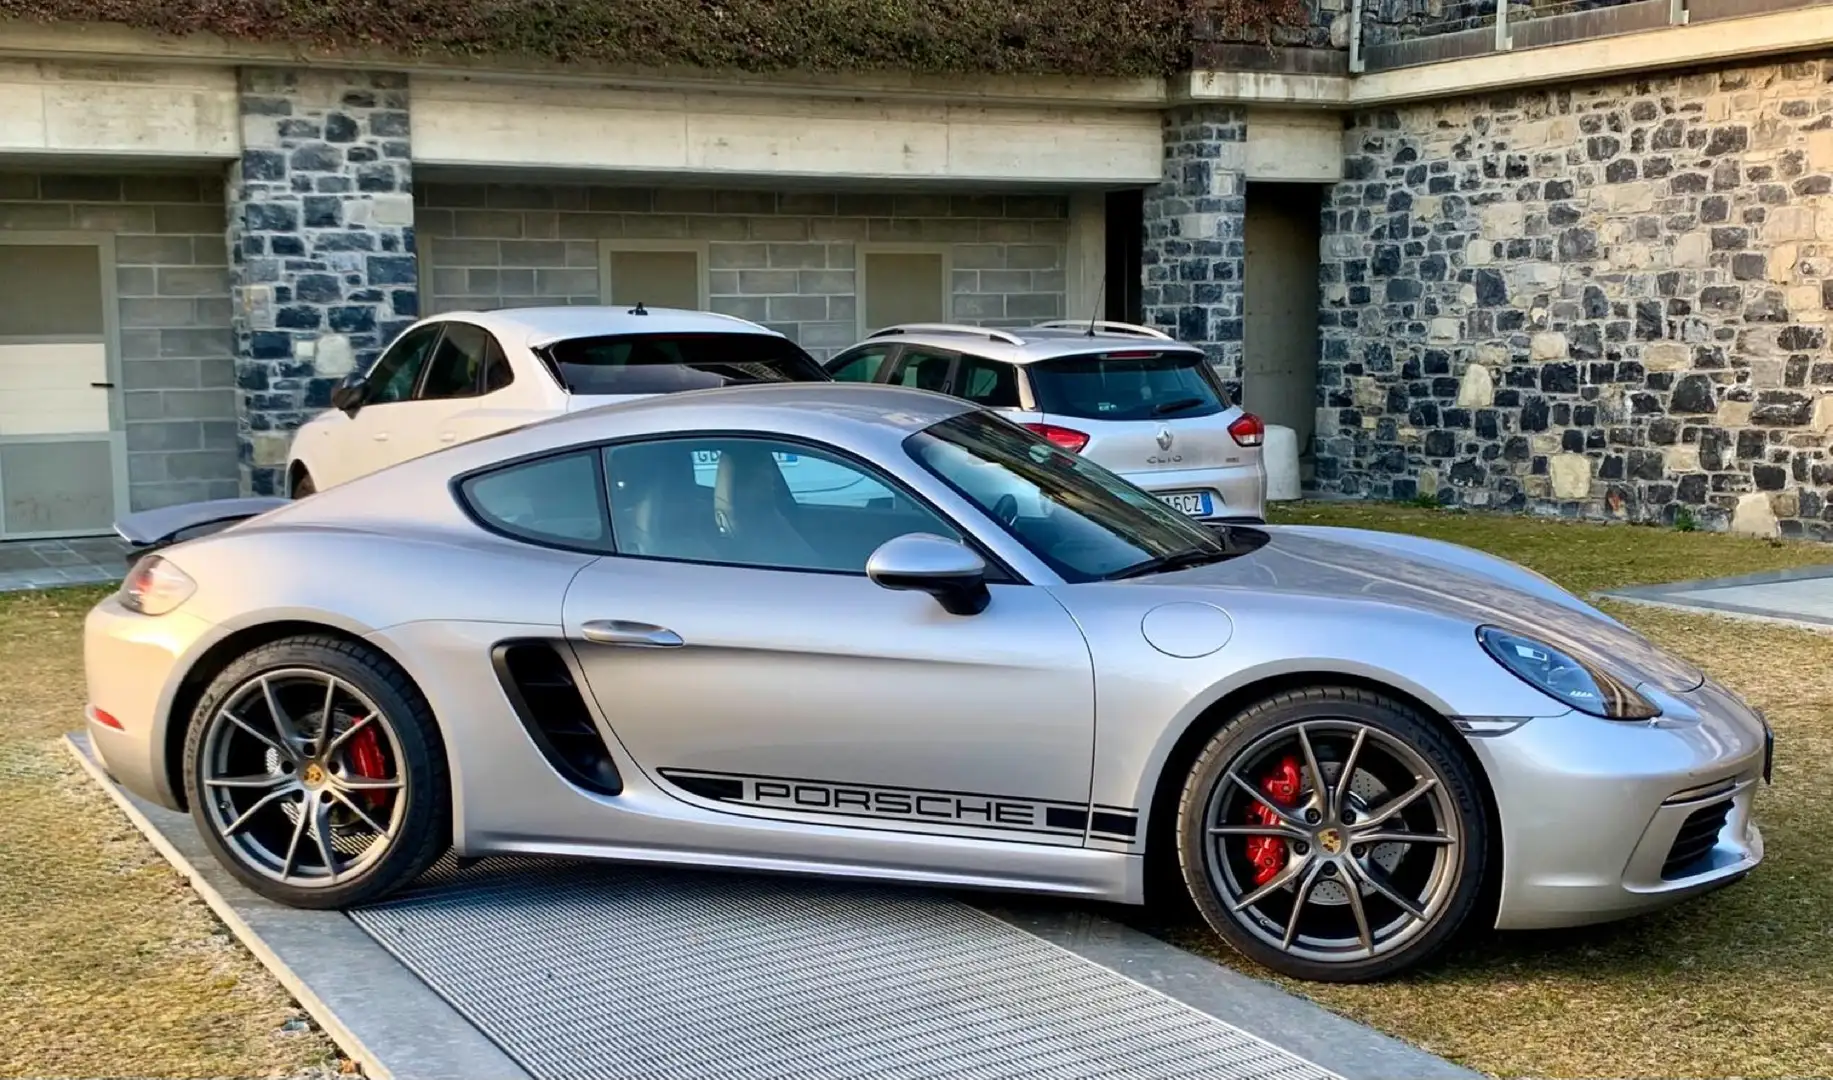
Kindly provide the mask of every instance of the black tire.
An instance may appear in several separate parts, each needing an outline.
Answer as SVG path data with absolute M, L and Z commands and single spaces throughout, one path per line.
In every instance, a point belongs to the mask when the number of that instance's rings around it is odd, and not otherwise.
M 234 660 L 212 680 L 191 716 L 184 751 L 185 780 L 192 816 L 212 854 L 240 881 L 266 898 L 297 908 L 334 909 L 371 902 L 416 879 L 450 847 L 452 814 L 449 771 L 439 730 L 424 696 L 402 670 L 386 656 L 364 644 L 328 636 L 303 635 L 264 644 Z M 254 868 L 224 838 L 211 815 L 200 754 L 211 719 L 264 675 L 282 672 L 323 672 L 361 693 L 380 711 L 398 749 L 395 773 L 404 784 L 396 797 L 403 802 L 396 831 L 370 863 L 340 879 L 307 888 L 288 884 Z
M 308 471 L 301 470 L 291 486 L 290 497 L 295 500 L 302 499 L 316 492 L 314 481 Z
M 1280 974 L 1311 981 L 1364 982 L 1385 978 L 1426 961 L 1461 930 L 1481 896 L 1489 848 L 1489 828 L 1478 779 L 1449 732 L 1406 704 L 1368 691 L 1337 686 L 1284 692 L 1254 704 L 1227 720 L 1198 755 L 1184 783 L 1177 814 L 1177 847 L 1183 883 L 1206 922 L 1227 943 L 1248 958 Z M 1327 935 L 1308 948 L 1305 934 L 1290 935 L 1290 946 L 1261 937 L 1277 929 L 1281 920 L 1262 909 L 1262 905 L 1291 911 L 1304 875 L 1237 915 L 1223 893 L 1233 887 L 1239 900 L 1248 897 L 1262 882 L 1227 877 L 1249 853 L 1223 845 L 1248 843 L 1246 837 L 1209 835 L 1212 824 L 1242 819 L 1213 816 L 1219 785 L 1232 794 L 1241 788 L 1228 778 L 1231 771 L 1251 769 L 1285 739 L 1297 740 L 1302 722 L 1324 773 L 1333 759 L 1340 779 L 1350 729 L 1367 728 L 1373 735 L 1357 745 L 1391 748 L 1383 736 L 1407 747 L 1437 780 L 1416 802 L 1426 802 L 1434 819 L 1449 818 L 1437 831 L 1458 839 L 1442 849 L 1427 845 L 1352 846 L 1350 826 L 1334 829 L 1331 818 L 1304 827 L 1318 829 L 1310 843 L 1293 842 L 1277 851 L 1282 875 L 1315 847 L 1320 874 L 1310 880 L 1331 883 L 1342 912 L 1307 906 L 1298 919 L 1330 918 L 1342 926 L 1357 911 L 1355 924 L 1372 924 L 1377 904 L 1394 914 L 1389 951 L 1377 952 L 1381 939 L 1369 935 L 1331 955 Z M 1421 906 L 1429 919 L 1411 918 L 1358 875 L 1377 870 L 1384 885 L 1396 884 L 1384 869 L 1370 861 L 1378 855 L 1405 866 L 1405 859 L 1427 859 L 1431 901 Z M 1365 819 L 1359 828 L 1371 828 L 1384 803 L 1343 814 L 1343 820 Z M 1356 777 L 1368 778 L 1364 763 L 1378 758 L 1357 758 Z M 1357 801 L 1353 776 L 1341 798 Z M 1296 956 L 1289 949 L 1329 956 Z M 1244 795 L 1227 796 L 1243 807 Z M 1353 909 L 1348 886 L 1357 892 Z M 1325 740 L 1337 738 L 1336 750 Z

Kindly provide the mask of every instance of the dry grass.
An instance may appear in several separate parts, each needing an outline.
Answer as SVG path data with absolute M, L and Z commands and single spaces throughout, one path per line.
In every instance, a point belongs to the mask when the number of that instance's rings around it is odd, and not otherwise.
M 1827 762 L 1833 761 L 1833 635 L 1615 604 L 1610 611 L 1658 642 L 1694 660 L 1767 713 L 1778 735 L 1774 787 L 1758 792 L 1757 817 L 1766 835 L 1768 861 L 1742 883 L 1656 916 L 1576 931 L 1480 936 L 1423 973 L 1384 986 L 1338 987 L 1285 983 L 1288 987 L 1342 1013 L 1471 1067 L 1508 1076 L 1826 1076 L 1833 1067 L 1833 846 L 1833 799 L 1827 795 Z M 1576 589 L 1743 572 L 1833 560 L 1833 550 L 1640 528 L 1587 526 L 1375 506 L 1311 506 L 1288 510 L 1281 518 L 1438 535 L 1524 562 Z M 1238 967 L 1243 962 L 1186 916 L 1155 931 Z
M 100 592 L 85 589 L 0 595 L 0 798 L 0 972 L 0 1076 L 279 1076 L 337 1072 L 335 1047 L 306 1021 L 302 1012 L 68 757 L 58 737 L 79 725 L 84 696 L 80 656 L 81 618 Z

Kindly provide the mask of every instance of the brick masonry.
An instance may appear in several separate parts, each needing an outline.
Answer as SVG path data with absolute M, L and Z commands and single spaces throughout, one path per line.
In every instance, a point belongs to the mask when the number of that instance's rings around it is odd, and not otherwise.
M 1145 321 L 1178 338 L 1203 347 L 1224 379 L 1232 398 L 1239 400 L 1242 363 L 1246 192 L 1244 176 L 1246 119 L 1243 110 L 1207 105 L 1168 109 L 1164 123 L 1164 174 L 1162 182 L 1148 191 L 1144 201 L 1145 234 L 1142 255 L 1144 281 L 1142 299 Z
M 1827 346 L 1833 285 L 1833 59 L 1821 59 L 1589 85 L 1363 114 L 1346 134 L 1346 181 L 1334 187 L 1325 215 L 1317 477 L 1322 488 L 1345 493 L 1530 509 L 1539 513 L 1668 522 L 1691 518 L 1706 527 L 1832 540 L 1833 357 Z
M 246 487 L 256 494 L 280 493 L 291 430 L 327 405 L 337 378 L 371 363 L 382 347 L 419 315 L 407 79 L 405 74 L 242 69 L 240 95 L 243 153 L 230 172 L 228 235 L 232 261 L 237 380 L 242 394 L 240 456 Z
M 600 246 L 623 240 L 705 242 L 711 309 L 755 321 L 785 333 L 821 359 L 855 342 L 860 334 L 856 266 L 861 242 L 944 247 L 952 269 L 950 318 L 972 324 L 1021 326 L 1064 315 L 1067 200 L 1057 196 L 949 196 L 755 191 L 427 183 L 417 194 L 417 219 L 428 285 L 429 311 L 506 306 L 600 303 Z
M 237 493 L 236 412 L 221 177 L 182 175 L 82 175 L 0 172 L 0 232 L 93 232 L 114 237 L 118 336 L 130 509 L 137 510 L 213 498 L 232 497 Z

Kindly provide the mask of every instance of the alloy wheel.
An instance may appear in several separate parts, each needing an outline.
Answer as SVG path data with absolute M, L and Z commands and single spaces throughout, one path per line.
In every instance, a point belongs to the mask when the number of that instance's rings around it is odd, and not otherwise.
M 230 693 L 208 721 L 197 760 L 205 816 L 221 841 L 248 870 L 284 885 L 304 889 L 326 889 L 361 873 L 383 857 L 402 831 L 409 804 L 405 757 L 396 727 L 368 695 L 331 673 L 309 668 L 287 668 L 254 675 Z
M 1237 754 L 1211 787 L 1203 814 L 1204 871 L 1227 916 L 1258 940 L 1290 957 L 1321 964 L 1364 962 L 1402 949 L 1432 928 L 1456 892 L 1460 873 L 1461 826 L 1444 778 L 1407 742 L 1375 726 L 1350 719 L 1306 719 L 1269 730 Z

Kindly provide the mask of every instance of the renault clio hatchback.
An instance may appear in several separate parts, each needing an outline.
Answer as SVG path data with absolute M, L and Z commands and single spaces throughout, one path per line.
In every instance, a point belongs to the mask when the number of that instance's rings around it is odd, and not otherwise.
M 1264 429 L 1262 420 L 1231 402 L 1203 351 L 1146 326 L 1099 321 L 1046 323 L 1016 330 L 945 324 L 906 324 L 884 328 L 827 362 L 827 371 L 839 382 L 883 383 L 947 393 L 1000 413 L 1057 445 L 1095 461 L 1190 517 L 1218 523 L 1263 521 L 1266 481 L 1262 452 Z

